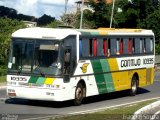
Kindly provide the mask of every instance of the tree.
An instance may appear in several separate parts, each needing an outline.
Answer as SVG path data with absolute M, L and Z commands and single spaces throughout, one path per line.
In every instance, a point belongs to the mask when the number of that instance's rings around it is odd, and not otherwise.
M 54 21 L 55 19 L 55 18 L 45 14 L 39 18 L 37 22 L 38 25 L 40 26 L 44 26 Z
M 1 45 L 0 54 L 0 67 L 2 66 L 6 66 L 8 60 L 7 59 L 7 54 L 6 54 L 9 48 L 9 44 L 11 36 L 12 33 L 18 29 L 25 27 L 24 23 L 20 21 L 14 20 L 12 20 L 8 18 L 0 18 L 0 29 L 1 27 L 0 32 L 0 47 Z
M 93 13 L 93 17 L 92 17 L 95 22 L 95 24 L 97 28 L 100 27 L 109 27 L 110 21 L 111 7 L 109 4 L 106 4 L 106 0 L 99 0 L 97 1 L 93 0 L 89 0 L 89 4 L 93 9 L 95 12 Z
M 76 27 L 77 19 L 78 18 L 76 13 L 72 13 L 68 14 L 64 14 L 62 17 L 61 15 L 61 21 L 62 21 L 64 25 L 74 27 Z
M 145 26 L 146 24 L 145 28 L 150 29 L 152 29 L 154 31 L 155 35 L 156 43 L 160 44 L 160 9 L 155 11 L 151 14 L 149 15 L 148 16 L 145 20 Z
M 52 28 L 56 28 L 56 27 L 64 25 L 64 23 L 63 22 L 58 20 L 54 20 L 54 21 L 47 25 L 47 27 Z

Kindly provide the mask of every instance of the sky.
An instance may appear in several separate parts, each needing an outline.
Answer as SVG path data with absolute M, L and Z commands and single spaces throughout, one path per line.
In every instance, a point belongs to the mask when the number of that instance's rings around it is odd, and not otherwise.
M 27 15 L 38 17 L 40 17 L 45 14 L 49 15 L 53 17 L 60 18 L 60 16 L 64 14 L 65 8 L 65 0 L 0 0 L 0 6 L 3 6 L 15 9 L 19 13 L 21 13 Z M 74 8 L 75 10 L 76 5 L 76 3 L 75 5 L 76 0 L 68 0 L 68 2 L 67 11 L 69 12 L 73 11 Z

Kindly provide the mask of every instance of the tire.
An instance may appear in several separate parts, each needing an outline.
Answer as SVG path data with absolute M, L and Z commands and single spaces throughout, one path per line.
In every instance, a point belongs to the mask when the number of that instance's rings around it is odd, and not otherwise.
M 78 83 L 76 88 L 75 93 L 74 105 L 78 106 L 81 105 L 82 101 L 84 97 L 85 88 L 84 87 L 82 84 L 83 83 Z
M 131 96 L 135 96 L 137 92 L 138 86 L 138 82 L 136 81 L 138 81 L 136 77 L 134 76 L 133 76 L 131 84 L 130 94 Z

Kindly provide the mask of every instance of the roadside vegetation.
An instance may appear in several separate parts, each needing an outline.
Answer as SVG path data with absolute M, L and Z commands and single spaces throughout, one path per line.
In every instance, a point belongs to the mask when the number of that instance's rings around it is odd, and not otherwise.
M 6 82 L 6 75 L 4 76 L 0 76 L 0 83 L 2 83 Z
M 149 101 L 137 103 L 135 104 L 123 106 L 120 107 L 110 108 L 103 111 L 93 113 L 85 114 L 72 115 L 64 117 L 54 118 L 49 119 L 52 120 L 130 120 L 132 117 L 134 113 L 135 112 L 141 108 L 147 105 L 156 101 L 157 100 L 149 100 Z

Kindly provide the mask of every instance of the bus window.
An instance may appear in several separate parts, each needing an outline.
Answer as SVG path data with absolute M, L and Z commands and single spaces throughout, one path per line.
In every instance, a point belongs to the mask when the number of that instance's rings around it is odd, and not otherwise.
M 146 39 L 144 38 L 140 38 L 140 53 L 145 53 L 146 51 Z
M 120 41 L 120 54 L 123 54 L 124 50 L 124 40 L 122 38 Z
M 130 38 L 129 37 L 128 44 L 128 53 L 131 54 L 132 54 L 132 51 L 133 47 L 132 49 L 133 45 L 133 40 Z
M 153 52 L 153 39 L 151 37 L 150 42 L 150 52 Z
M 108 49 L 107 52 L 108 58 L 110 56 L 111 52 L 111 41 L 112 40 L 108 39 L 108 47 L 107 45 Z
M 97 56 L 97 41 L 96 37 L 93 41 L 93 55 L 96 56 Z
M 120 39 L 117 39 L 116 42 L 116 55 L 119 55 L 120 53 Z
M 103 53 L 105 57 L 107 54 L 107 39 L 103 39 Z
M 135 38 L 133 38 L 132 41 L 132 53 L 135 53 L 135 48 L 136 50 L 135 45 Z
M 79 43 L 79 47 L 80 57 L 82 57 L 82 39 L 80 39 Z
M 89 56 L 93 56 L 93 45 L 92 41 L 94 40 L 90 39 L 89 40 Z
M 146 39 L 144 37 L 143 44 L 143 52 L 146 53 Z

